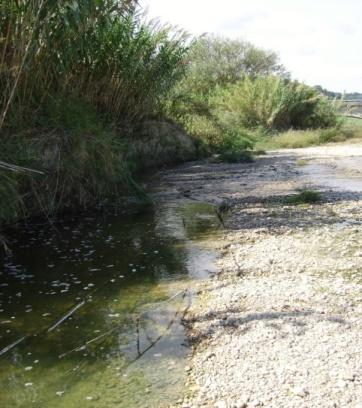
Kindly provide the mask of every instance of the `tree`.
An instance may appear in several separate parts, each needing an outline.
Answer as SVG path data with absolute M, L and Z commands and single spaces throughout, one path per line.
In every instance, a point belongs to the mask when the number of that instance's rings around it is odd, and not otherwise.
M 238 39 L 235 40 L 213 35 L 203 35 L 196 39 L 191 48 L 189 56 L 189 72 L 186 80 L 194 91 L 197 90 L 202 93 L 206 94 L 213 90 L 217 85 L 222 86 L 234 83 L 246 76 L 253 78 L 260 76 L 266 76 L 272 74 L 285 78 L 289 78 L 289 74 L 279 60 L 278 54 L 273 51 L 261 49 L 246 41 Z

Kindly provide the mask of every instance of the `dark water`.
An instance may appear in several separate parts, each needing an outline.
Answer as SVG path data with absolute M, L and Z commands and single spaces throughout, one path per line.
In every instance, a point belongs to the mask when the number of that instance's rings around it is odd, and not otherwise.
M 32 225 L 11 237 L 13 253 L 4 259 L 0 279 L 0 407 L 161 407 L 176 402 L 182 395 L 185 372 L 185 356 L 189 351 L 183 327 L 180 320 L 192 297 L 192 281 L 206 276 L 213 267 L 215 253 L 208 245 L 210 234 L 214 234 L 219 225 L 213 207 L 206 204 L 181 202 L 160 204 L 156 210 L 138 215 L 123 215 L 91 216 L 76 220 L 61 220 L 53 228 L 49 225 Z

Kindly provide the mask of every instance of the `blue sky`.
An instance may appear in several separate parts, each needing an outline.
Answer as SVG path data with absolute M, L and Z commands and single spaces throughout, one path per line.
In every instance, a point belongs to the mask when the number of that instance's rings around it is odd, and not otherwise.
M 261 47 L 275 50 L 279 53 L 281 60 L 292 73 L 293 77 L 312 85 L 319 84 L 331 90 L 349 92 L 353 91 L 362 92 L 362 0 L 225 0 L 221 1 L 207 0 L 141 0 L 141 4 L 148 9 L 148 17 L 159 17 L 162 22 L 168 22 L 185 29 L 192 34 L 201 34 L 207 32 L 212 32 L 235 38 L 243 38 Z

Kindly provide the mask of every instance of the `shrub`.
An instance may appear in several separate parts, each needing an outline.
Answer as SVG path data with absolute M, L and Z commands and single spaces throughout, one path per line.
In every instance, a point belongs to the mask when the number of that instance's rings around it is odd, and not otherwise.
M 250 151 L 254 145 L 254 139 L 245 131 L 240 133 L 240 130 L 234 129 L 229 128 L 224 131 L 223 135 L 215 146 L 215 149 L 221 154 L 220 158 L 224 161 L 236 163 L 237 162 L 243 162 L 252 160 L 251 152 Z
M 247 77 L 233 85 L 218 90 L 212 100 L 213 108 L 216 115 L 221 123 L 231 123 L 235 126 L 241 128 L 255 129 L 259 127 L 268 130 L 278 130 L 292 128 L 302 129 L 309 128 L 322 128 L 337 125 L 337 116 L 334 106 L 324 97 L 319 94 L 312 88 L 297 82 L 286 81 L 274 76 L 267 76 L 254 79 Z
M 213 96 L 216 89 L 225 87 L 238 81 L 246 76 L 256 77 L 260 75 L 276 74 L 286 79 L 289 75 L 279 60 L 278 56 L 275 52 L 258 48 L 248 42 L 239 39 L 235 40 L 213 35 L 204 35 L 195 39 L 191 45 L 186 59 L 187 63 L 186 76 L 176 84 L 167 100 L 165 108 L 165 114 L 183 125 L 187 131 L 200 139 L 213 150 L 218 150 L 223 143 L 223 139 L 230 140 L 230 134 L 236 135 L 237 140 L 240 133 L 247 133 L 242 129 L 238 129 L 232 123 L 220 122 L 219 118 L 213 107 Z

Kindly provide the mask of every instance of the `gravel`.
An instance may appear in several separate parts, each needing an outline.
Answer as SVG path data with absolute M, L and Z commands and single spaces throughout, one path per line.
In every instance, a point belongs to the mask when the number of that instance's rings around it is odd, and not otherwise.
M 198 300 L 192 307 L 186 321 L 192 352 L 187 370 L 189 377 L 185 399 L 178 405 L 185 408 L 208 407 L 228 408 L 269 407 L 341 407 L 362 408 L 362 175 L 356 171 L 356 156 L 360 160 L 362 156 L 362 147 L 329 147 L 327 156 L 325 148 L 288 152 L 277 152 L 250 165 L 193 165 L 183 166 L 177 177 L 171 173 L 168 180 L 174 187 L 187 188 L 188 194 L 196 199 L 227 200 L 231 208 L 220 249 L 217 273 L 211 278 L 200 283 Z M 304 187 L 322 190 L 322 202 L 314 205 L 284 206 L 282 197 Z M 331 179 L 343 181 L 331 188 L 319 180 Z M 360 186 L 361 190 L 351 190 L 344 181 L 352 178 L 354 186 Z M 301 157 L 308 158 L 308 165 L 300 167 L 296 164 Z M 349 159 L 353 165 L 353 173 L 349 165 Z

